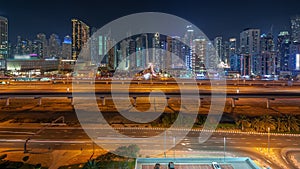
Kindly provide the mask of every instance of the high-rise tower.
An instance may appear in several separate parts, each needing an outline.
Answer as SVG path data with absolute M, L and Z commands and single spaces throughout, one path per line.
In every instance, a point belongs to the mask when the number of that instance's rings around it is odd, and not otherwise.
M 0 16 L 0 59 L 6 59 L 8 56 L 8 19 L 4 17 Z
M 77 60 L 79 54 L 85 43 L 87 43 L 88 40 L 90 36 L 90 30 L 89 26 L 88 26 L 83 22 L 77 19 L 72 19 L 72 58 L 73 60 Z
M 241 62 L 241 69 L 240 71 L 241 75 L 250 75 L 253 73 L 257 73 L 259 68 L 258 67 L 259 63 L 257 63 L 260 50 L 260 30 L 258 29 L 253 29 L 247 28 L 249 29 L 245 29 L 244 31 L 240 33 L 240 42 Z
M 291 25 L 292 35 L 291 33 L 292 43 L 296 44 L 295 43 L 299 44 L 300 42 L 300 16 L 295 16 L 291 18 Z

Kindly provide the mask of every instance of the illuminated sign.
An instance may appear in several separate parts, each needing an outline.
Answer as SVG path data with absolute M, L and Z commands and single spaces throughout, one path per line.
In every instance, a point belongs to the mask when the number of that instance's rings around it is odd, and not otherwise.
M 38 55 L 34 53 L 28 55 L 31 57 L 37 57 Z
M 31 58 L 30 55 L 16 55 L 15 54 L 14 59 L 30 59 Z
M 62 43 L 67 44 L 72 44 L 72 40 L 68 38 L 64 38 L 64 42 Z

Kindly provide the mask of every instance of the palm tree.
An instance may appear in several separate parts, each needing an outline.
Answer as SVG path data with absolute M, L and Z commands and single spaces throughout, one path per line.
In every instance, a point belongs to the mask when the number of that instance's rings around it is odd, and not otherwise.
M 236 122 L 236 123 L 240 128 L 241 126 L 241 130 L 244 131 L 244 127 L 247 126 L 251 125 L 250 124 L 250 120 L 247 116 L 243 115 L 242 115 L 240 116 L 239 116 Z
M 276 122 L 277 132 L 284 131 L 285 131 L 285 125 L 283 124 L 285 124 L 283 120 L 285 119 L 281 116 L 278 116 L 274 119 L 276 119 Z
M 264 125 L 260 118 L 254 118 L 252 121 L 252 127 L 256 130 L 254 131 L 258 131 L 257 132 L 262 130 L 264 128 L 263 124 Z
M 85 169 L 100 169 L 99 163 L 94 159 L 90 160 L 85 164 L 86 165 L 82 168 Z
M 296 116 L 288 114 L 286 115 L 285 116 L 286 121 L 287 125 L 287 128 L 288 132 L 293 131 L 299 131 L 299 121 L 296 117 Z
M 261 121 L 263 124 L 263 130 L 266 131 L 267 131 L 268 128 L 274 128 L 276 123 L 275 122 L 275 121 L 272 116 L 268 115 L 265 115 L 261 117 Z

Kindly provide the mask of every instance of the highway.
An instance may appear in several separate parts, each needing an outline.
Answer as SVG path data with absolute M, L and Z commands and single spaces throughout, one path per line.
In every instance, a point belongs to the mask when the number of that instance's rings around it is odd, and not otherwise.
M 32 134 L 39 130 L 39 128 L 9 128 L 1 127 L 0 132 L 0 148 L 5 148 L 11 150 L 23 151 L 25 140 L 30 137 L 30 139 L 27 144 L 27 148 L 31 151 L 42 150 L 46 151 L 49 150 L 70 150 L 93 149 L 93 143 L 81 128 L 67 127 L 51 127 L 43 131 L 37 135 Z M 263 160 L 273 168 L 281 168 L 277 161 L 272 161 L 272 159 L 263 159 L 260 154 L 249 150 L 256 148 L 265 149 L 268 147 L 267 133 L 262 134 L 220 131 L 214 132 L 206 142 L 199 144 L 199 136 L 201 131 L 195 130 L 189 132 L 187 136 L 176 144 L 175 151 L 181 152 L 205 151 L 210 152 L 222 152 L 224 148 L 224 144 L 223 139 L 226 138 L 226 153 L 246 155 L 255 160 Z M 118 128 L 118 132 L 127 136 L 140 139 L 138 142 L 143 153 L 155 152 L 160 153 L 165 150 L 164 140 L 156 140 L 155 138 L 150 142 L 143 139 L 146 138 L 153 137 L 164 132 L 164 129 L 130 128 Z M 271 134 L 270 139 L 270 149 L 295 148 L 299 148 L 300 144 L 299 141 L 300 135 L 283 135 Z M 115 139 L 119 137 L 113 137 L 113 133 L 110 129 L 102 128 L 100 129 L 89 129 L 96 133 L 97 133 L 99 137 L 95 142 L 102 146 L 109 145 L 113 147 L 131 144 L 130 139 Z M 166 144 L 173 144 L 173 139 L 167 136 Z M 292 166 L 288 160 L 283 160 L 286 166 Z M 288 157 L 283 157 L 283 159 L 288 159 Z M 179 129 L 177 132 L 181 132 Z M 174 151 L 173 149 L 169 151 Z
M 296 168 L 291 162 L 290 157 L 290 153 L 286 153 L 283 157 L 279 152 L 284 148 L 295 149 L 298 153 L 300 136 L 271 134 L 269 145 L 271 149 L 276 151 L 275 155 L 268 156 L 260 154 L 260 150 L 265 151 L 268 146 L 268 138 L 266 134 L 231 132 L 214 132 L 210 138 L 204 143 L 200 144 L 199 139 L 200 131 L 191 131 L 185 138 L 177 142 L 175 149 L 178 155 L 188 154 L 194 152 L 205 152 L 209 153 L 218 152 L 220 155 L 224 148 L 224 136 L 226 139 L 226 151 L 228 155 L 235 154 L 238 156 L 248 156 L 255 160 L 262 161 L 273 168 L 283 168 L 282 164 L 288 168 Z M 167 84 L 163 83 L 155 84 L 140 84 L 136 83 L 132 84 L 120 83 L 114 85 L 113 91 L 120 97 L 126 96 L 129 92 L 130 97 L 147 97 L 151 94 L 157 92 L 157 96 L 161 96 L 159 91 L 165 92 L 165 97 L 180 97 L 182 91 L 188 93 L 191 97 L 198 96 L 194 93 L 195 89 L 199 91 L 200 98 L 206 99 L 211 97 L 211 91 L 215 92 L 221 96 L 225 94 L 227 98 L 243 98 L 235 103 L 241 106 L 241 110 L 245 105 L 254 106 L 247 102 L 252 99 L 258 104 L 262 104 L 260 101 L 266 98 L 275 98 L 271 105 L 275 107 L 275 103 L 281 105 L 276 107 L 283 109 L 287 102 L 293 106 L 299 102 L 300 94 L 300 86 L 275 85 L 271 88 L 271 81 L 266 85 L 245 85 L 233 85 L 225 86 L 218 84 L 213 87 L 203 84 L 194 86 L 185 82 L 183 84 Z M 39 151 L 68 150 L 77 150 L 98 148 L 80 127 L 49 127 L 37 134 L 42 126 L 36 127 L 27 127 L 25 122 L 21 127 L 0 127 L 0 148 L 9 150 L 24 151 L 24 144 L 27 139 L 30 138 L 27 143 L 27 149 L 32 152 Z M 83 95 L 95 87 L 95 93 L 98 98 L 105 97 L 111 98 L 111 84 L 107 82 L 97 84 L 81 83 L 73 85 L 60 83 L 56 84 L 14 84 L 1 86 L 0 97 L 4 99 L 8 97 L 21 99 L 35 98 L 46 97 L 44 98 L 59 97 L 70 98 L 74 95 L 73 91 Z M 163 129 L 131 128 L 122 128 L 118 129 L 118 133 L 129 137 L 129 139 L 119 139 L 109 130 L 105 128 L 93 129 L 92 130 L 97 136 L 94 141 L 102 147 L 113 148 L 131 143 L 130 137 L 134 138 L 139 137 L 138 139 L 134 139 L 140 146 L 143 154 L 157 153 L 161 154 L 164 150 L 167 144 L 172 147 L 173 143 L 173 138 L 166 136 L 166 141 L 163 139 L 155 139 L 150 142 L 145 141 L 144 138 L 154 137 L 163 133 Z M 173 110 L 177 109 L 176 104 L 177 100 L 171 100 Z M 178 86 L 182 87 L 184 90 L 179 91 Z M 127 86 L 129 90 L 124 90 Z M 65 89 L 70 88 L 69 92 Z M 169 152 L 174 150 L 172 148 Z

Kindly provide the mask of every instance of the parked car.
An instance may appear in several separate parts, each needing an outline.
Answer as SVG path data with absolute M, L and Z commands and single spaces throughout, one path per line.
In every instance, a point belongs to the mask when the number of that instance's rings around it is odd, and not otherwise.
M 175 169 L 174 163 L 173 162 L 169 162 L 168 167 L 168 169 Z
M 160 169 L 160 164 L 158 163 L 156 163 L 154 167 L 154 169 Z
M 212 167 L 215 169 L 221 169 L 221 166 L 216 162 L 212 162 Z

